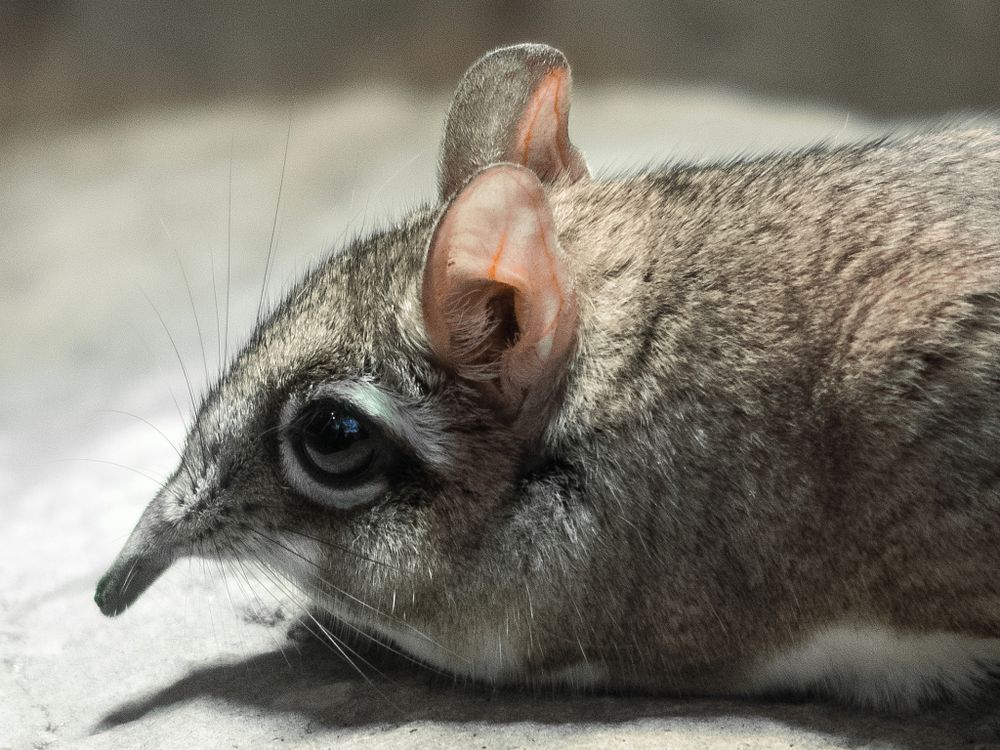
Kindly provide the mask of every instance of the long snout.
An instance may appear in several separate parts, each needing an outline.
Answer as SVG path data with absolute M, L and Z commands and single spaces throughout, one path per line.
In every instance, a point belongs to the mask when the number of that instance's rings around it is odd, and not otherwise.
M 171 564 L 177 556 L 176 543 L 177 532 L 163 519 L 162 508 L 163 498 L 161 494 L 149 504 L 114 562 L 98 583 L 94 599 L 103 614 L 110 617 L 120 614 L 138 599 Z

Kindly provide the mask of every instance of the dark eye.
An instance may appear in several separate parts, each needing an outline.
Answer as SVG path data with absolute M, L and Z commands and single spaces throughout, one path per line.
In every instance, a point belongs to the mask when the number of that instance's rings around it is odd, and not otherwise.
M 381 442 L 377 432 L 365 419 L 344 406 L 335 402 L 322 402 L 306 407 L 292 426 L 292 443 L 300 463 L 316 479 L 323 482 L 345 483 L 358 478 L 374 463 Z

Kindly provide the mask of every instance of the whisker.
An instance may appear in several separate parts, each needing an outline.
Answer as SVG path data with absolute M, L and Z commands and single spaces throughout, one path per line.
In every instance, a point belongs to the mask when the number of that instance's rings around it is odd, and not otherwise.
M 269 242 L 256 318 L 257 322 L 261 321 L 262 310 L 275 248 L 275 239 L 287 164 L 292 122 L 292 113 L 290 110 L 287 128 L 282 167 L 280 177 L 277 197 L 272 224 L 271 233 Z
M 348 546 L 324 539 L 291 527 L 282 525 L 275 527 L 280 531 L 295 534 L 327 547 L 347 553 L 361 560 L 399 572 L 403 569 L 395 565 L 366 555 L 352 549 Z M 278 504 L 254 501 L 253 508 L 265 508 L 284 512 L 294 516 L 313 518 L 324 518 L 328 516 L 327 512 L 319 508 L 314 509 L 308 508 L 291 508 Z
M 277 588 L 311 620 L 326 634 L 338 641 L 354 653 L 353 649 L 349 649 L 343 641 L 335 636 L 312 615 L 310 608 L 296 596 L 295 591 L 308 598 L 308 594 L 292 582 L 250 553 L 245 557 L 257 571 L 272 585 Z M 263 587 L 280 606 L 281 601 L 264 585 Z M 253 571 L 248 571 L 260 585 L 260 579 Z M 324 640 L 315 632 L 310 629 L 311 633 L 322 641 Z M 376 672 L 385 677 L 377 668 L 369 664 Z
M 247 586 L 253 593 L 254 599 L 263 606 L 263 605 L 250 580 L 250 572 L 245 565 L 245 561 L 254 560 L 258 557 L 257 551 L 253 549 L 249 543 L 244 541 L 237 545 L 234 541 L 229 544 L 230 549 L 234 552 L 234 562 L 239 567 Z M 301 650 L 298 645 L 293 640 L 292 644 L 296 651 L 301 655 Z M 284 648 L 280 646 L 283 655 L 284 657 Z M 297 606 L 301 606 L 296 602 L 291 602 Z M 259 579 L 254 576 L 255 580 L 259 583 Z M 286 639 L 285 644 L 289 643 Z
M 158 485 L 163 485 L 167 479 L 157 477 L 144 471 L 128 465 L 113 461 L 100 459 L 80 457 L 72 457 L 68 458 L 52 459 L 49 463 L 78 462 L 83 462 L 108 465 L 127 470 L 132 472 Z
M 226 271 L 226 293 L 224 351 L 222 370 L 228 364 L 229 354 L 228 356 L 230 316 L 231 282 L 232 236 L 232 211 L 235 131 L 231 134 L 229 158 L 228 203 L 227 242 Z
M 352 187 L 348 207 L 348 215 L 353 208 L 356 194 L 359 171 L 359 163 L 360 157 L 357 152 L 355 155 L 352 173 L 351 183 Z
M 210 378 L 207 363 L 207 358 L 203 333 L 193 296 L 192 288 L 179 254 L 175 247 L 175 255 L 182 274 L 198 337 L 203 367 L 205 381 L 206 385 L 210 382 Z
M 332 592 L 348 599 L 379 616 L 409 630 L 429 643 L 451 655 L 464 661 L 468 661 L 466 658 L 449 649 L 418 629 L 408 622 L 383 611 L 330 582 L 321 576 L 312 573 L 314 579 L 328 588 L 327 593 Z M 316 569 L 323 572 L 319 565 L 304 555 L 267 535 L 257 529 L 250 527 L 250 531 L 256 534 L 268 542 L 289 553 Z
M 145 424 L 155 431 L 161 437 L 162 437 L 178 456 L 178 458 L 182 458 L 182 453 L 174 442 L 159 428 L 149 420 L 141 416 L 128 411 L 113 409 L 100 409 L 97 413 L 104 413 L 124 415 L 135 419 Z
M 189 374 L 174 338 L 170 332 L 160 311 L 146 294 L 144 290 L 140 289 L 143 296 L 152 308 L 169 340 L 185 380 L 193 415 L 197 415 L 197 405 L 191 380 Z M 204 447 L 199 439 L 198 443 L 201 449 L 203 462 L 207 463 L 204 451 Z
M 197 557 L 201 567 L 201 573 L 203 577 L 208 580 L 213 580 L 209 574 L 207 568 L 207 556 L 203 551 L 205 544 L 201 543 L 197 547 L 200 553 Z M 209 605 L 207 608 L 213 634 L 213 637 L 217 647 L 220 645 L 219 634 L 218 628 L 216 624 L 214 609 Z
M 256 445 L 259 441 L 282 429 L 280 425 L 275 425 L 273 426 L 262 430 L 252 437 L 246 438 L 250 443 Z
M 219 306 L 219 300 L 214 258 L 214 247 L 209 243 L 210 268 L 216 326 L 216 334 L 217 344 L 216 348 L 217 364 L 217 373 L 221 375 L 222 367 L 222 340 L 221 317 Z
M 218 540 L 213 540 L 213 544 L 222 574 L 228 600 L 234 616 L 239 617 L 231 593 L 228 582 L 227 567 L 224 562 Z M 237 577 L 237 584 L 248 599 L 252 598 L 258 606 L 264 607 L 257 593 L 251 585 L 246 571 L 237 553 L 234 557 L 249 585 L 245 589 Z M 291 669 L 291 664 L 286 655 L 283 646 L 274 636 L 270 628 L 267 628 L 268 635 L 281 654 L 287 666 Z M 226 545 L 235 553 L 237 549 L 231 544 Z
M 344 552 L 358 559 L 390 569 L 402 573 L 402 569 L 397 566 L 375 559 L 361 553 L 355 551 L 344 545 L 338 544 L 290 527 L 282 526 L 277 528 L 281 531 L 294 534 L 310 540 L 327 547 Z
M 250 531 L 256 534 L 271 544 L 291 554 L 301 560 L 307 563 L 318 570 L 323 570 L 320 566 L 301 553 L 262 532 L 255 528 L 250 527 Z M 326 585 L 333 591 L 338 594 L 348 598 L 367 609 L 369 609 L 382 616 L 386 616 L 384 613 L 355 596 L 318 576 L 315 576 L 317 580 Z
M 379 197 L 389 185 L 421 158 L 427 149 L 421 149 L 415 155 L 405 162 L 394 171 L 389 176 L 369 197 Z M 366 207 L 367 210 L 367 202 Z
M 145 349 L 147 353 L 156 366 L 158 370 L 165 380 L 168 380 L 166 373 L 159 358 L 152 350 L 149 346 L 144 335 L 140 333 L 137 327 L 130 321 L 127 322 Z M 187 420 L 172 389 L 168 385 L 168 391 L 176 409 L 181 423 L 186 429 L 188 425 Z M 146 301 L 152 304 L 147 297 Z
M 164 381 L 169 381 L 159 357 L 150 348 L 145 339 L 134 325 L 132 325 L 133 330 L 136 334 L 160 373 Z M 180 406 L 173 388 L 168 385 L 167 389 L 178 416 L 180 422 L 186 432 L 189 428 L 188 420 Z M 185 466 L 182 459 L 181 465 L 189 479 L 193 479 L 190 467 Z M 151 303 L 147 297 L 147 302 Z
M 351 630 L 358 635 L 399 657 L 421 668 L 435 673 L 442 676 L 451 676 L 451 673 L 441 670 L 402 651 L 391 645 L 390 641 L 383 640 L 371 633 L 340 618 L 337 618 L 338 622 Z M 315 586 L 311 586 L 320 594 L 326 594 L 323 590 Z M 309 592 L 303 591 L 307 596 Z
M 276 527 L 282 531 L 298 535 L 332 549 L 337 549 L 360 559 L 401 573 L 404 569 L 397 565 L 364 554 L 353 549 L 349 546 L 321 538 L 303 531 L 283 525 Z M 284 513 L 292 517 L 323 519 L 329 519 L 329 512 L 321 507 L 312 507 L 305 505 L 298 507 L 290 507 L 286 504 L 270 503 L 255 499 L 252 503 L 253 508 L 266 508 Z M 465 561 L 457 562 L 452 563 L 457 567 L 466 565 Z
M 119 589 L 120 594 L 124 594 L 128 589 L 131 583 L 138 565 L 139 561 L 137 557 L 132 563 L 128 572 Z
M 398 706 L 393 702 L 355 662 L 347 653 L 349 651 L 356 658 L 388 682 L 392 682 L 389 678 L 370 662 L 345 643 L 321 623 L 280 580 L 268 571 L 266 567 L 259 564 L 256 560 L 251 560 L 253 566 L 302 609 L 307 618 L 317 627 L 325 638 L 319 635 L 303 622 L 306 628 L 321 642 L 325 642 L 333 646 L 340 655 L 378 695 L 396 710 L 400 710 Z
M 389 176 L 380 186 L 366 194 L 364 205 L 360 207 L 356 213 L 349 219 L 345 228 L 345 234 L 348 227 L 354 226 L 360 217 L 362 231 L 370 209 L 371 200 L 380 196 L 388 186 L 419 159 L 423 156 L 425 150 L 421 150 L 394 171 Z M 353 207 L 355 196 L 355 191 L 353 187 L 349 206 Z
M 169 243 L 176 259 L 184 282 L 196 329 L 198 335 L 206 383 L 210 380 L 207 365 L 207 359 L 202 329 L 193 296 L 193 291 L 186 270 L 176 244 L 164 221 L 161 216 L 160 223 L 169 240 Z

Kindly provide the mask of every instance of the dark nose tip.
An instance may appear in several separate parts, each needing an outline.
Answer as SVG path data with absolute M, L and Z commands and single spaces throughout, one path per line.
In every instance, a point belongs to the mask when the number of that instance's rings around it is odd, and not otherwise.
M 112 575 L 113 571 L 109 571 L 98 582 L 94 596 L 94 600 L 101 612 L 105 615 L 110 617 L 118 615 L 118 611 L 112 604 L 111 600 L 113 597 L 109 596 L 109 589 L 112 583 Z
M 159 557 L 141 557 L 121 556 L 98 582 L 94 599 L 103 614 L 110 617 L 116 616 L 127 609 L 170 565 L 170 559 Z

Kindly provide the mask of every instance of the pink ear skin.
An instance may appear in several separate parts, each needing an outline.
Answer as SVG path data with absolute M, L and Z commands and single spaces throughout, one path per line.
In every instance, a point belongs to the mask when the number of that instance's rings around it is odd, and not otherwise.
M 422 305 L 428 339 L 440 362 L 460 377 L 473 382 L 496 407 L 503 418 L 512 419 L 537 400 L 546 400 L 560 383 L 575 340 L 577 318 L 574 294 L 563 254 L 559 246 L 552 214 L 539 179 L 531 170 L 511 164 L 499 164 L 482 170 L 452 199 L 438 221 L 431 240 L 423 278 Z
M 589 170 L 582 155 L 569 139 L 568 122 L 570 99 L 570 76 L 567 68 L 557 67 L 547 74 L 532 93 L 518 126 L 512 159 L 530 168 L 544 181 L 549 182 L 565 175 L 571 182 L 590 177 Z

